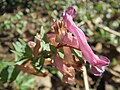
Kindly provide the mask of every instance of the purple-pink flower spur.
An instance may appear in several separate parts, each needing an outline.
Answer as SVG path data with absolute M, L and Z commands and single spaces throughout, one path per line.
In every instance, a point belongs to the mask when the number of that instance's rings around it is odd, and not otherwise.
M 69 31 L 73 34 L 79 44 L 79 45 L 78 49 L 81 50 L 82 53 L 85 60 L 86 60 L 92 65 L 91 69 L 93 74 L 97 76 L 99 76 L 105 71 L 105 67 L 109 65 L 110 62 L 108 58 L 103 56 L 104 57 L 99 57 L 95 54 L 94 53 L 90 46 L 89 45 L 87 41 L 86 37 L 84 33 L 81 29 L 77 27 L 73 20 L 74 17 L 75 19 L 76 12 L 74 8 L 72 7 L 68 7 L 68 8 L 63 14 L 63 20 L 65 23 L 68 30 Z

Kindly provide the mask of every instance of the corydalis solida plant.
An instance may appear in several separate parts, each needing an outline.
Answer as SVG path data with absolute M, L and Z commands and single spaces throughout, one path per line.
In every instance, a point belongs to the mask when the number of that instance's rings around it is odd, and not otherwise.
M 44 36 L 44 34 L 42 38 L 39 33 L 38 32 L 36 36 L 39 38 L 34 42 L 30 41 L 28 44 L 30 48 L 31 46 L 32 52 L 32 57 L 29 59 L 32 59 L 30 63 L 31 64 L 33 65 L 33 70 L 35 66 L 36 67 L 35 70 L 39 70 L 37 69 L 42 70 L 38 68 L 41 67 L 43 67 L 44 69 L 43 65 L 44 63 L 44 66 L 47 65 L 46 61 L 50 63 L 47 63 L 52 65 L 50 66 L 56 66 L 56 67 L 63 75 L 63 80 L 67 83 L 69 83 L 74 82 L 75 78 L 75 72 L 77 71 L 82 72 L 81 68 L 82 66 L 81 60 L 78 59 L 77 55 L 76 55 L 71 51 L 74 49 L 76 49 L 82 52 L 83 56 L 84 59 L 90 63 L 91 67 L 91 71 L 94 75 L 99 76 L 105 71 L 105 67 L 109 65 L 109 61 L 110 62 L 108 58 L 103 56 L 101 57 L 99 57 L 95 54 L 94 53 L 88 43 L 85 35 L 82 30 L 77 27 L 73 20 L 74 17 L 75 19 L 76 13 L 76 12 L 74 8 L 73 7 L 69 7 L 63 14 L 63 20 L 58 22 L 57 20 L 54 20 L 52 26 L 52 32 L 47 34 L 47 40 L 48 38 L 50 42 L 46 42 L 43 38 Z M 64 54 L 64 57 L 61 57 L 60 53 Z M 53 47 L 48 49 L 44 49 L 47 48 L 49 47 Z M 36 65 L 39 63 L 41 64 L 40 65 Z M 41 62 L 42 59 L 42 65 L 40 62 Z M 36 63 L 36 61 L 40 61 L 38 62 Z M 53 48 L 54 46 L 54 49 L 51 49 Z M 62 50 L 62 51 L 60 50 L 61 48 Z M 47 47 L 46 46 L 47 44 Z

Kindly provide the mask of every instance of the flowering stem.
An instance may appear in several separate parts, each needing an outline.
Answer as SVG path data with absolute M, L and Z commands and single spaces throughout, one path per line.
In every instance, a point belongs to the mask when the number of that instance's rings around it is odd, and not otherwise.
M 87 73 L 85 65 L 83 65 L 82 68 L 83 72 L 83 76 L 85 88 L 85 90 L 89 90 L 89 85 L 88 80 Z

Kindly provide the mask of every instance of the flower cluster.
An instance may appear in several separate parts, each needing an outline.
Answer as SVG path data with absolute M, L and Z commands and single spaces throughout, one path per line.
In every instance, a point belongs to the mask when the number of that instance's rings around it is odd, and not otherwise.
M 56 51 L 54 54 L 53 52 L 48 50 L 48 55 L 52 56 L 50 58 L 51 64 L 56 66 L 56 67 L 63 75 L 63 80 L 67 83 L 74 83 L 75 77 L 75 73 L 76 71 L 81 72 L 83 72 L 81 68 L 82 68 L 82 60 L 79 60 L 75 54 L 73 54 L 72 50 L 75 49 L 80 50 L 82 54 L 82 58 L 88 62 L 91 66 L 91 72 L 96 76 L 100 76 L 105 71 L 105 67 L 109 65 L 110 61 L 107 57 L 103 56 L 99 57 L 95 54 L 89 45 L 87 41 L 86 37 L 84 33 L 81 29 L 77 27 L 73 20 L 75 18 L 76 14 L 76 12 L 74 8 L 72 7 L 67 7 L 69 8 L 65 11 L 64 11 L 62 15 L 63 19 L 62 21 L 53 20 L 52 29 L 51 33 L 48 33 L 47 36 L 48 40 L 49 38 L 50 44 L 50 45 L 54 46 L 56 50 Z M 31 48 L 32 48 L 33 52 L 34 59 L 35 57 L 36 59 L 39 55 L 39 53 L 43 51 L 40 44 L 41 41 L 37 40 L 36 42 L 30 42 L 28 43 Z M 60 49 L 58 48 L 62 48 L 62 52 L 64 55 L 63 59 L 62 56 L 61 58 L 58 52 L 60 52 Z M 45 63 L 47 61 L 48 59 L 45 59 Z M 40 37 L 39 33 L 37 36 Z M 52 62 L 53 59 L 53 64 Z M 40 49 L 41 47 L 41 51 Z M 45 52 L 47 52 L 46 50 Z M 45 56 L 44 58 L 46 58 Z
M 75 59 L 70 50 L 70 48 L 73 48 L 81 51 L 84 59 L 89 63 L 90 63 L 91 67 L 91 72 L 96 76 L 100 76 L 105 71 L 105 67 L 109 65 L 110 62 L 108 58 L 103 56 L 99 57 L 95 54 L 89 45 L 87 41 L 86 37 L 84 33 L 81 29 L 77 27 L 73 20 L 74 17 L 75 19 L 76 13 L 76 12 L 74 8 L 69 6 L 67 10 L 63 12 L 63 20 L 60 22 L 56 22 L 58 21 L 54 20 L 53 23 L 52 27 L 54 31 L 54 33 L 50 34 L 48 34 L 48 36 L 50 40 L 54 46 L 58 47 L 62 46 L 65 47 L 64 51 L 65 57 L 66 58 L 62 59 L 56 54 L 54 58 L 53 57 L 55 65 L 60 72 L 62 72 L 64 77 L 65 81 L 69 82 L 73 80 L 71 79 L 74 79 L 75 73 L 74 75 L 75 70 L 74 69 L 81 71 L 81 63 Z M 79 62 L 79 64 L 77 63 L 75 62 Z M 67 59 L 67 64 L 66 62 Z
M 81 68 L 82 64 L 81 64 L 80 60 L 76 59 L 74 55 L 72 53 L 70 49 L 71 48 L 75 48 L 77 49 L 78 42 L 77 42 L 76 38 L 72 36 L 72 34 L 68 31 L 67 30 L 65 23 L 62 21 L 57 22 L 55 19 L 53 22 L 52 29 L 53 29 L 53 33 L 51 34 L 47 34 L 47 35 L 51 42 L 53 46 L 56 46 L 54 47 L 58 48 L 62 47 L 64 56 L 64 58 L 61 58 L 58 54 L 58 53 L 55 54 L 53 58 L 54 62 L 54 64 L 59 71 L 63 74 L 63 81 L 67 83 L 74 83 L 75 77 L 75 70 L 81 72 L 82 72 Z

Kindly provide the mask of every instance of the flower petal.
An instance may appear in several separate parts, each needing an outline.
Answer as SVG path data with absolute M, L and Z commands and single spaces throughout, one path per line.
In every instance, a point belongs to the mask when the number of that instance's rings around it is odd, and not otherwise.
M 67 12 L 71 17 L 72 15 L 72 18 L 75 18 L 76 14 L 76 10 L 72 7 L 68 7 L 68 9 L 63 13 L 63 17 Z
M 54 58 L 54 63 L 56 67 L 63 75 L 63 81 L 67 83 L 71 83 L 69 82 L 74 81 L 75 77 L 75 71 L 73 67 L 72 66 L 68 66 L 64 64 L 63 60 L 59 57 L 58 56 L 57 54 Z
M 101 76 L 102 74 L 102 72 L 103 74 L 105 70 L 105 66 L 99 67 L 101 66 L 92 66 L 91 68 L 91 72 L 96 76 Z
M 55 39 L 56 39 L 57 34 L 47 34 L 47 36 L 49 39 L 52 45 L 57 46 L 58 45 L 58 41 L 57 43 Z
M 70 76 L 72 76 L 72 74 L 68 68 L 63 62 L 63 61 L 60 57 L 59 58 L 57 54 L 55 58 L 54 57 L 54 62 L 57 69 L 63 74 Z
M 62 44 L 67 46 L 70 47 L 77 49 L 79 49 L 79 44 L 76 37 L 72 36 L 70 33 L 66 32 L 64 36 L 64 37 L 61 42 Z

